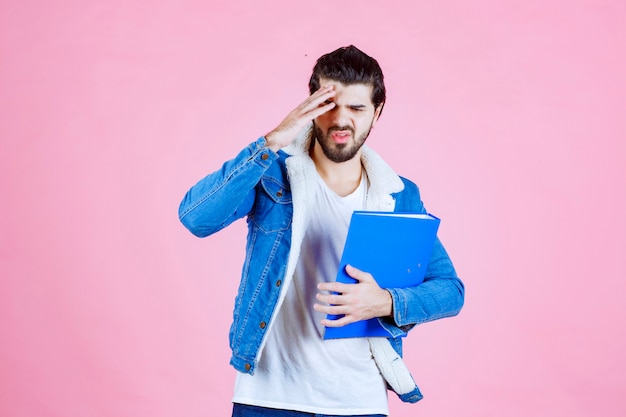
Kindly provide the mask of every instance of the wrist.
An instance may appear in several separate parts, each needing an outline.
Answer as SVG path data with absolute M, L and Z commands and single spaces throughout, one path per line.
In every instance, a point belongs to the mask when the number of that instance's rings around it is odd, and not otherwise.
M 383 309 L 383 315 L 380 317 L 393 317 L 393 298 L 390 291 L 383 289 L 383 290 L 385 294 L 385 303 Z
M 266 143 L 266 147 L 273 151 L 274 152 L 278 152 L 281 148 L 280 144 L 276 143 L 274 136 L 272 131 L 264 136 L 265 138 Z

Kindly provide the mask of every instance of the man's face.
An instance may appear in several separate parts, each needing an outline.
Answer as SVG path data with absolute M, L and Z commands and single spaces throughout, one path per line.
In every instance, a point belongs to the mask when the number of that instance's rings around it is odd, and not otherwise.
M 329 101 L 335 102 L 335 107 L 317 118 L 313 122 L 313 129 L 316 140 L 326 157 L 333 162 L 345 162 L 356 156 L 368 136 L 372 126 L 379 116 L 382 105 L 376 110 L 371 100 L 373 86 L 366 84 L 357 84 L 345 85 L 339 82 L 325 79 L 320 79 L 320 88 L 330 85 L 334 86 L 336 93 Z

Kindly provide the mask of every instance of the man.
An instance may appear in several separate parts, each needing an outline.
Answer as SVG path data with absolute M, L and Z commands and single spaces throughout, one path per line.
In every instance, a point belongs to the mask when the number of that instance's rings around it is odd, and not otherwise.
M 457 314 L 463 305 L 464 289 L 443 246 L 436 240 L 424 282 L 417 287 L 381 289 L 370 273 L 348 266 L 345 271 L 359 282 L 355 284 L 341 284 L 334 282 L 351 214 L 354 210 L 409 211 L 425 212 L 418 189 L 412 182 L 400 177 L 364 143 L 381 113 L 386 98 L 382 72 L 377 61 L 350 45 L 322 56 L 316 63 L 309 84 L 311 95 L 297 107 L 273 130 L 249 145 L 219 170 L 207 176 L 188 191 L 181 204 L 179 214 L 181 222 L 198 237 L 208 236 L 247 215 L 248 236 L 245 260 L 230 333 L 231 363 L 239 372 L 235 386 L 233 416 L 388 415 L 386 388 L 391 386 L 404 401 L 416 402 L 422 396 L 396 353 L 401 351 L 401 336 L 417 324 Z M 389 338 L 363 338 L 323 340 L 323 326 L 334 327 L 376 317 L 389 332 Z M 336 320 L 326 320 L 327 314 L 344 315 Z

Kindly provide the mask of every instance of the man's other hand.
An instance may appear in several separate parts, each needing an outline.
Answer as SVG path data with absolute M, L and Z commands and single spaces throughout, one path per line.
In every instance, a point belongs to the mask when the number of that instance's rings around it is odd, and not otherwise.
M 384 317 L 392 315 L 393 304 L 391 294 L 379 286 L 371 274 L 347 265 L 346 270 L 349 276 L 357 280 L 356 284 L 348 284 L 336 282 L 322 283 L 318 284 L 318 290 L 331 292 L 329 293 L 317 293 L 316 299 L 324 304 L 314 304 L 314 310 L 333 315 L 344 315 L 340 318 L 335 320 L 322 319 L 321 324 L 328 327 L 340 327 L 353 322 L 370 319 L 376 317 Z

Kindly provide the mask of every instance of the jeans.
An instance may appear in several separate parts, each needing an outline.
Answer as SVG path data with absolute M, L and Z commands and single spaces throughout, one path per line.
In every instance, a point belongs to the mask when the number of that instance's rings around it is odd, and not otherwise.
M 387 417 L 382 414 L 373 414 L 354 416 L 338 416 L 322 414 L 316 414 L 290 410 L 274 409 L 234 403 L 232 417 Z

